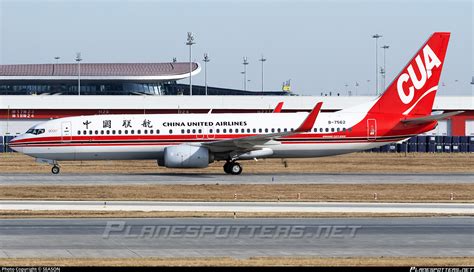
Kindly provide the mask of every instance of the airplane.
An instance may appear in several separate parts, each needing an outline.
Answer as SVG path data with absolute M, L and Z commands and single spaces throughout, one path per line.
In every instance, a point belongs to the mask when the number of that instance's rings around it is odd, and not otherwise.
M 52 173 L 57 175 L 60 171 L 58 161 L 81 160 L 157 160 L 158 165 L 170 168 L 204 168 L 214 161 L 226 161 L 223 167 L 226 174 L 241 175 L 242 167 L 237 161 L 264 158 L 303 158 L 336 155 L 366 150 L 401 141 L 434 129 L 437 125 L 437 121 L 459 113 L 455 112 L 435 115 L 431 114 L 450 36 L 450 32 L 434 32 L 383 93 L 373 100 L 362 104 L 330 113 L 321 112 L 322 102 L 317 102 L 310 113 L 304 112 L 286 113 L 281 111 L 283 103 L 279 103 L 272 113 L 214 114 L 210 112 L 206 114 L 162 114 L 98 115 L 61 118 L 37 124 L 11 141 L 9 146 L 14 150 L 36 158 L 38 162 L 53 164 Z

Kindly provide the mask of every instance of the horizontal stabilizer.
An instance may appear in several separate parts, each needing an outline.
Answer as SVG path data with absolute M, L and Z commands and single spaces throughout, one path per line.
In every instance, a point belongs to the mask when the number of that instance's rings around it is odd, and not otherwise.
M 409 124 L 419 124 L 428 123 L 437 120 L 441 120 L 446 118 L 449 117 L 463 113 L 465 111 L 455 111 L 453 112 L 452 112 L 441 114 L 427 116 L 416 118 L 407 119 L 401 120 L 402 123 Z

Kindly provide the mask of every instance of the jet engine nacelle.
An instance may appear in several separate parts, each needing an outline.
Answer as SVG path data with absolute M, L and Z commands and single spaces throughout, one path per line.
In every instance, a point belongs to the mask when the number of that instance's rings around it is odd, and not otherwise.
M 209 163 L 213 161 L 211 157 L 207 148 L 203 147 L 187 145 L 178 145 L 164 148 L 164 166 L 171 168 L 204 168 L 208 167 Z

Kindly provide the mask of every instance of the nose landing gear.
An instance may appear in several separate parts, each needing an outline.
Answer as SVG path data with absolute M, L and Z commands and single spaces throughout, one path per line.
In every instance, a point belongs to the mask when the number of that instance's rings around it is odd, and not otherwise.
M 234 175 L 238 175 L 241 174 L 242 170 L 243 170 L 241 165 L 238 163 L 234 161 L 228 161 L 224 164 L 223 168 L 225 173 Z
M 60 170 L 59 166 L 58 165 L 54 165 L 51 170 L 52 174 L 59 174 Z

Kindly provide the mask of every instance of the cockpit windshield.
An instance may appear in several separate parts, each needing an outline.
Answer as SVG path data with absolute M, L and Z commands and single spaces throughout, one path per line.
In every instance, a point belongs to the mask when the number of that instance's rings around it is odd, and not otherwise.
M 45 129 L 34 129 L 33 128 L 29 129 L 26 133 L 27 134 L 32 134 L 36 135 L 43 134 L 45 131 Z

